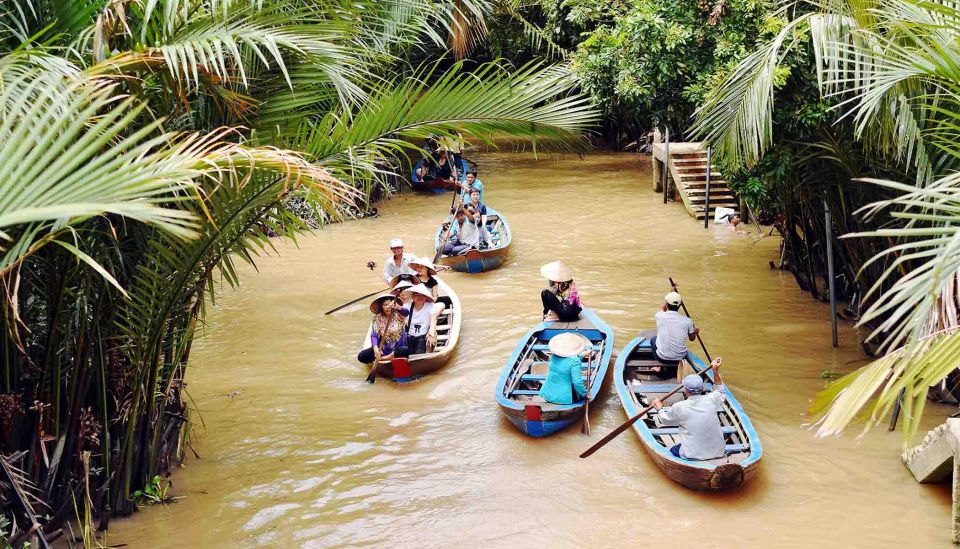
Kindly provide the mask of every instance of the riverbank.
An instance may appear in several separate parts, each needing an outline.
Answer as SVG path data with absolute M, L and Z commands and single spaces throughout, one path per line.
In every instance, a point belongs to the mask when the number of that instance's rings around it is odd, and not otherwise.
M 322 546 L 334 545 L 505 546 L 532 543 L 560 546 L 674 543 L 686 533 L 706 547 L 838 547 L 948 544 L 949 490 L 916 484 L 899 460 L 900 434 L 877 430 L 858 442 L 853 436 L 819 441 L 803 426 L 806 404 L 823 385 L 822 371 L 849 372 L 866 362 L 850 324 L 841 324 L 841 348 L 831 349 L 828 308 L 798 289 L 791 274 L 767 267 L 777 254 L 777 238 L 754 241 L 717 225 L 705 230 L 677 204 L 666 205 L 650 188 L 649 157 L 630 154 L 595 154 L 579 159 L 533 161 L 529 155 L 491 154 L 478 157 L 489 204 L 508 215 L 515 237 L 510 261 L 502 269 L 482 275 L 445 275 L 461 296 L 465 312 L 461 343 L 454 360 L 437 374 L 411 386 L 361 383 L 366 373 L 353 359 L 370 316 L 361 305 L 327 318 L 321 312 L 376 288 L 377 279 L 364 268 L 367 260 L 383 261 L 389 237 L 403 236 L 411 252 L 427 255 L 435 227 L 449 204 L 449 196 L 403 194 L 379 206 L 380 217 L 330 226 L 294 245 L 280 244 L 280 255 L 241 271 L 242 289 L 222 294 L 193 353 L 188 388 L 206 423 L 196 425 L 193 445 L 202 459 L 190 459 L 172 478 L 179 504 L 152 507 L 111 525 L 107 542 L 137 547 Z M 592 437 L 572 429 L 542 441 L 524 438 L 499 416 L 492 394 L 497 375 L 517 340 L 538 318 L 539 265 L 559 257 L 574 269 L 585 301 L 615 329 L 618 349 L 651 320 L 672 275 L 678 282 L 712 352 L 728 364 L 724 374 L 758 430 L 766 453 L 757 479 L 732 495 L 692 493 L 664 478 L 629 431 L 586 461 L 578 453 L 626 419 L 612 391 L 591 410 Z M 928 406 L 929 425 L 941 422 L 948 408 Z

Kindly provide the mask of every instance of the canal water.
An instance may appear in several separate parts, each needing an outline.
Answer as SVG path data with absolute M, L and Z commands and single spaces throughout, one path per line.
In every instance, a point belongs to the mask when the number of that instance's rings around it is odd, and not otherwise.
M 878 429 L 857 440 L 858 427 L 842 438 L 817 439 L 805 425 L 808 402 L 824 386 L 823 371 L 846 373 L 866 363 L 849 325 L 841 325 L 840 349 L 831 348 L 828 308 L 799 290 L 790 275 L 767 267 L 778 255 L 778 239 L 736 234 L 724 226 L 703 230 L 678 203 L 666 205 L 652 189 L 649 157 L 630 154 L 592 154 L 582 159 L 499 153 L 477 157 L 488 203 L 508 216 L 515 237 L 507 265 L 485 275 L 445 274 L 465 308 L 461 337 L 454 359 L 435 375 L 402 387 L 381 379 L 372 386 L 362 382 L 367 372 L 354 359 L 371 314 L 362 304 L 328 317 L 322 312 L 382 285 L 364 265 L 371 259 L 382 267 L 390 237 L 402 237 L 411 253 L 430 255 L 435 227 L 449 206 L 450 196 L 404 194 L 380 205 L 380 217 L 331 226 L 258 261 L 259 270 L 244 268 L 241 289 L 222 291 L 191 357 L 188 389 L 198 411 L 188 461 L 171 476 L 177 504 L 151 507 L 111 525 L 107 543 L 143 547 L 316 547 L 339 546 L 442 547 L 655 547 L 824 547 L 947 546 L 950 538 L 949 491 L 916 483 L 899 461 L 900 434 Z M 652 463 L 630 430 L 586 460 L 577 455 L 626 419 L 609 381 L 603 398 L 591 408 L 592 437 L 572 428 L 546 439 L 524 438 L 500 415 L 492 393 L 500 371 L 520 336 L 539 319 L 540 265 L 559 258 L 574 270 L 584 301 L 614 328 L 619 349 L 651 321 L 674 276 L 713 356 L 724 357 L 724 377 L 752 419 L 764 445 L 759 475 L 734 494 L 695 493 L 668 480 Z M 926 426 L 943 420 L 949 410 L 930 406 Z

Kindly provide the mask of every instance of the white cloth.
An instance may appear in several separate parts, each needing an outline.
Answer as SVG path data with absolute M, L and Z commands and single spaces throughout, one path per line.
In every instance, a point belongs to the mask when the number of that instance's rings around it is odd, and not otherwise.
M 680 315 L 678 311 L 660 311 L 655 314 L 657 329 L 656 346 L 657 354 L 661 359 L 671 361 L 683 359 L 686 355 L 688 335 L 694 333 L 694 323 L 690 318 Z
M 411 305 L 412 314 L 410 315 L 408 334 L 411 336 L 421 336 L 425 335 L 429 332 L 434 303 L 429 302 L 425 302 L 423 307 L 418 311 L 414 305 Z
M 451 239 L 455 236 L 460 243 L 476 247 L 478 247 L 480 242 L 480 234 L 479 229 L 475 223 L 464 217 L 464 221 L 462 227 L 455 219 L 451 232 Z
M 395 277 L 401 274 L 417 274 L 409 266 L 409 262 L 413 259 L 414 255 L 404 252 L 401 259 L 401 263 L 398 267 L 395 262 L 392 254 L 387 257 L 384 263 L 383 276 L 388 284 L 394 277 Z
M 678 402 L 670 407 L 661 409 L 658 413 L 662 426 L 678 426 L 680 433 L 680 453 L 683 458 L 694 460 L 704 460 L 718 458 L 725 455 L 725 440 L 717 412 L 722 411 L 726 397 L 724 385 L 717 385 L 711 393 L 700 395 L 692 395 L 684 401 Z

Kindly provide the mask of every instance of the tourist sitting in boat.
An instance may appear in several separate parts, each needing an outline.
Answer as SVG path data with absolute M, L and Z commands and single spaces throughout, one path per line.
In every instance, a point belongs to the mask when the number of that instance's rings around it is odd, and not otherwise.
M 442 303 L 436 303 L 431 291 L 423 284 L 418 284 L 408 289 L 405 293 L 405 299 L 413 299 L 409 306 L 410 314 L 407 321 L 407 347 L 410 355 L 431 352 L 436 347 L 437 339 L 437 325 L 439 316 L 446 306 Z
M 544 321 L 554 321 L 573 322 L 578 320 L 582 307 L 577 288 L 573 281 L 573 272 L 560 261 L 554 261 L 541 267 L 540 272 L 549 282 L 549 287 L 541 292 Z
M 453 163 L 445 149 L 442 148 L 438 150 L 436 158 L 423 163 L 417 172 L 418 177 L 424 181 L 432 179 L 438 179 L 453 182 L 458 178 L 458 172 L 457 168 Z
M 483 222 L 483 216 L 487 216 L 487 208 L 480 200 L 480 191 L 476 189 L 470 190 L 470 202 L 468 203 L 477 213 L 476 223 L 480 231 L 481 247 L 485 247 L 489 246 L 491 240 L 489 231 L 487 227 Z
M 460 184 L 461 190 L 462 198 L 465 203 L 470 201 L 470 192 L 475 189 L 480 192 L 480 198 L 482 201 L 483 195 L 483 185 L 482 181 L 478 179 L 476 169 L 471 169 L 466 172 L 465 177 L 465 181 Z
M 370 310 L 375 316 L 372 326 L 371 335 L 371 347 L 362 350 L 358 355 L 358 361 L 365 364 L 370 364 L 377 360 L 408 357 L 409 353 L 407 347 L 406 318 L 409 313 L 409 309 L 403 307 L 401 298 L 388 293 L 379 295 L 370 305 Z
M 725 441 L 721 423 L 717 413 L 723 410 L 726 394 L 720 374 L 721 359 L 719 357 L 712 362 L 715 383 L 713 392 L 703 394 L 704 384 L 700 374 L 687 375 L 683 380 L 685 400 L 675 403 L 666 409 L 658 398 L 651 403 L 658 411 L 657 415 L 662 426 L 679 426 L 680 443 L 670 448 L 670 452 L 677 457 L 692 460 L 706 460 L 719 458 L 725 455 Z
M 682 301 L 681 296 L 676 292 L 670 292 L 664 298 L 665 302 L 655 316 L 657 328 L 657 335 L 651 339 L 651 348 L 656 359 L 664 365 L 663 373 L 664 377 L 672 377 L 676 375 L 679 362 L 685 358 L 687 353 L 687 340 L 694 341 L 699 333 L 699 328 L 696 327 L 691 319 L 678 313 Z
M 389 293 L 397 297 L 403 298 L 403 293 L 414 286 L 419 283 L 416 277 L 412 275 L 399 275 L 391 285 L 392 286 Z
M 436 298 L 436 289 L 438 282 L 434 275 L 438 273 L 436 266 L 431 262 L 424 258 L 418 258 L 414 257 L 409 264 L 410 268 L 416 272 L 417 279 L 427 288 L 431 291 L 432 297 Z
M 549 342 L 548 346 L 551 353 L 549 361 L 549 370 L 540 390 L 539 395 L 547 401 L 558 404 L 571 404 L 587 396 L 587 390 L 584 384 L 581 361 L 581 357 L 590 352 L 590 342 L 584 336 L 570 332 L 564 332 L 553 337 Z
M 450 256 L 461 255 L 471 248 L 478 249 L 480 242 L 480 233 L 475 221 L 480 218 L 475 210 L 469 205 L 456 209 L 455 218 L 451 227 L 448 239 L 443 248 L 443 254 Z
M 403 274 L 416 274 L 409 268 L 409 261 L 413 256 L 404 252 L 404 244 L 402 240 L 398 238 L 393 238 L 390 243 L 391 255 L 384 261 L 383 277 L 388 284 L 397 276 Z

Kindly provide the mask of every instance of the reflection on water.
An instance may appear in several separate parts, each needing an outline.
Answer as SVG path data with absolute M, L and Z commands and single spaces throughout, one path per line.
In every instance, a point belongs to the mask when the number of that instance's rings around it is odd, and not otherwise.
M 819 441 L 803 426 L 805 406 L 823 383 L 821 371 L 848 372 L 865 363 L 851 329 L 841 329 L 841 348 L 831 349 L 828 309 L 797 289 L 790 275 L 770 270 L 766 263 L 777 256 L 777 239 L 754 240 L 717 226 L 706 231 L 677 204 L 666 205 L 651 189 L 648 157 L 608 153 L 558 160 L 497 153 L 479 157 L 488 202 L 508 217 L 515 236 L 510 258 L 502 269 L 481 275 L 446 274 L 463 303 L 465 318 L 457 354 L 438 374 L 406 386 L 362 383 L 366 373 L 354 360 L 369 317 L 364 303 L 328 317 L 322 311 L 379 287 L 378 275 L 364 268 L 370 258 L 382 263 L 390 237 L 403 237 L 412 253 L 428 255 L 435 226 L 449 205 L 449 196 L 403 195 L 381 206 L 381 218 L 341 224 L 300 240 L 300 248 L 280 243 L 281 256 L 261 259 L 259 273 L 247 268 L 242 289 L 222 295 L 192 356 L 189 389 L 206 422 L 196 426 L 194 448 L 199 455 L 172 477 L 180 503 L 150 509 L 112 525 L 108 542 L 152 547 L 323 546 L 340 545 L 445 546 L 617 546 L 694 544 L 705 547 L 866 547 L 943 544 L 949 540 L 949 500 L 941 489 L 917 485 L 898 459 L 900 436 L 879 429 L 858 442 L 853 436 Z M 651 321 L 673 275 L 713 355 L 726 358 L 724 376 L 751 417 L 763 441 L 765 454 L 758 476 L 736 494 L 697 494 L 667 480 L 647 457 L 631 430 L 585 461 L 576 455 L 626 419 L 611 387 L 591 411 L 592 437 L 573 428 L 544 440 L 524 438 L 500 417 L 491 391 L 515 343 L 539 317 L 539 265 L 561 257 L 574 270 L 585 301 L 615 329 L 618 349 Z M 928 424 L 945 416 L 942 409 L 932 408 Z

